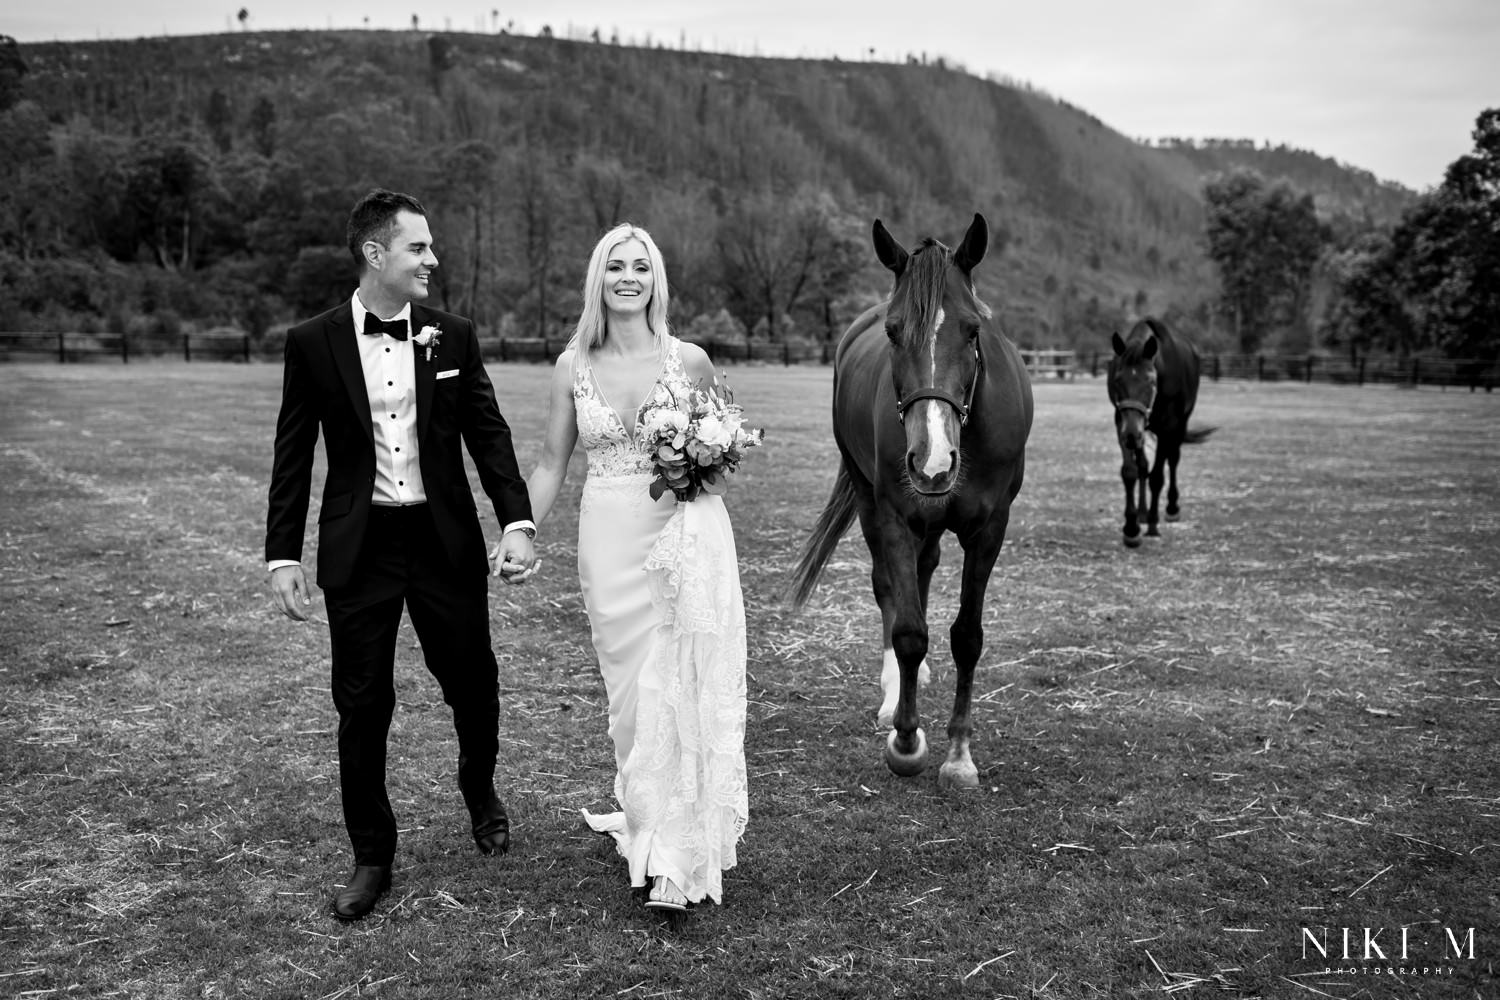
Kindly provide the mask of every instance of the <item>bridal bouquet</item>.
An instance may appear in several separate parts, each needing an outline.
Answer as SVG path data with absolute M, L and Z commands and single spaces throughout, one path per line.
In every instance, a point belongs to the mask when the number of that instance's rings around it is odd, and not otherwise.
M 715 379 L 713 389 L 694 387 L 683 397 L 663 386 L 642 418 L 645 444 L 657 473 L 649 488 L 654 501 L 670 489 L 679 501 L 694 501 L 701 493 L 724 494 L 727 474 L 735 471 L 746 450 L 762 444 L 764 431 L 743 426 L 742 408 L 735 403 L 726 385 Z

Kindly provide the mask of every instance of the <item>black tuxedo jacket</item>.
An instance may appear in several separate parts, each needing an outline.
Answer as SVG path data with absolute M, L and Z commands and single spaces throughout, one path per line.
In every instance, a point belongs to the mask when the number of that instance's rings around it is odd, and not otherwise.
M 328 466 L 320 510 L 316 581 L 325 590 L 349 583 L 368 521 L 375 479 L 375 454 L 371 412 L 349 301 L 290 330 L 285 347 L 283 397 L 276 430 L 265 549 L 267 560 L 301 560 L 316 443 L 321 425 Z M 527 490 L 514 454 L 510 432 L 481 361 L 478 342 L 470 320 L 412 303 L 411 333 L 435 323 L 442 331 L 429 363 L 424 347 L 413 345 L 419 461 L 428 503 L 446 554 L 458 575 L 488 574 L 489 566 L 477 510 L 462 459 L 461 443 L 466 446 L 501 525 L 532 518 Z M 455 370 L 459 374 L 438 380 L 437 373 Z

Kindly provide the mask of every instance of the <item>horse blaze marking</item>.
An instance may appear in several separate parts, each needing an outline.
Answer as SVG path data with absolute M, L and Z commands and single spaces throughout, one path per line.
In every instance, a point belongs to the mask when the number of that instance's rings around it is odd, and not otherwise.
M 923 400 L 926 406 L 927 422 L 928 450 L 922 471 L 930 479 L 948 471 L 951 465 L 949 457 L 953 449 L 947 438 L 939 400 Z M 940 307 L 936 314 L 935 320 L 929 334 L 929 352 L 931 364 L 930 387 L 936 388 L 937 374 L 937 335 L 945 320 L 944 310 Z

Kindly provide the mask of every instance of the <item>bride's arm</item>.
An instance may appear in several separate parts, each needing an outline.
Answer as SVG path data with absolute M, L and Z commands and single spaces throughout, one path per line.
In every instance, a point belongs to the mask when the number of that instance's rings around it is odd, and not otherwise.
M 571 350 L 563 353 L 556 362 L 549 392 L 549 407 L 541 457 L 527 481 L 533 519 L 539 528 L 547 517 L 563 484 L 578 435 L 573 393 L 573 354 Z
M 717 375 L 713 365 L 707 354 L 700 346 L 687 342 L 680 342 L 679 351 L 685 373 L 689 382 L 711 390 L 722 399 L 724 394 L 722 386 L 716 386 Z

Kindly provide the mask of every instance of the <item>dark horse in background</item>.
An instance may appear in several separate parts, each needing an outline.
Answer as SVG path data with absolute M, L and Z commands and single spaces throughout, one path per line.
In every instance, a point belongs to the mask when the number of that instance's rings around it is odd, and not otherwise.
M 1108 365 L 1107 386 L 1123 460 L 1121 470 L 1125 496 L 1124 545 L 1135 548 L 1141 544 L 1140 512 L 1144 511 L 1147 536 L 1158 536 L 1158 505 L 1164 479 L 1168 479 L 1166 519 L 1175 522 L 1180 514 L 1177 472 L 1182 444 L 1201 443 L 1215 428 L 1188 431 L 1188 421 L 1195 407 L 1200 379 L 1200 356 L 1190 341 L 1174 333 L 1164 322 L 1150 317 L 1138 321 L 1124 339 L 1117 332 L 1112 335 L 1114 354 Z M 1149 446 L 1153 434 L 1155 438 L 1154 461 Z M 1146 486 L 1150 486 L 1150 506 L 1146 505 Z
M 988 232 L 984 218 L 976 214 L 956 251 L 930 238 L 909 254 L 876 219 L 872 228 L 878 260 L 896 276 L 893 295 L 855 320 L 838 345 L 834 368 L 833 427 L 841 461 L 833 491 L 802 554 L 794 581 L 794 604 L 801 607 L 856 514 L 872 557 L 872 585 L 882 616 L 884 703 L 879 723 L 894 726 L 887 739 L 886 762 L 895 774 L 913 776 L 925 768 L 927 749 L 917 707 L 917 686 L 929 647 L 926 613 L 930 581 L 940 558 L 940 538 L 951 530 L 964 551 L 959 612 L 949 632 L 957 676 L 947 759 L 939 772 L 942 787 L 972 788 L 979 782 L 970 754 L 972 678 L 982 647 L 982 610 L 987 583 L 1005 537 L 1012 502 L 1022 485 L 1025 446 L 1034 414 L 1030 382 L 1016 349 L 990 322 L 991 311 L 975 294 L 971 273 L 987 250 Z

